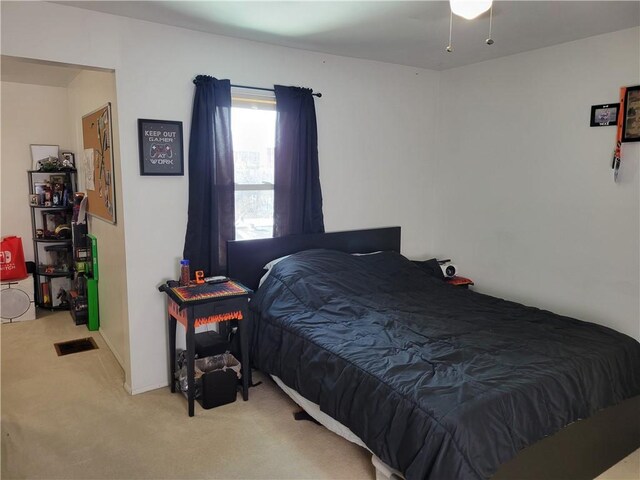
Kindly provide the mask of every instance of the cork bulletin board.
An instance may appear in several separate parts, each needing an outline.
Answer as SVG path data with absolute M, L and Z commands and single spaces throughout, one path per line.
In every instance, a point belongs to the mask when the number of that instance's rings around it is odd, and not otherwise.
M 87 192 L 88 202 L 87 212 L 92 215 L 114 224 L 116 223 L 114 172 L 113 161 L 111 117 L 111 106 L 110 103 L 82 117 L 83 142 L 84 150 L 82 158 L 85 175 L 85 188 Z

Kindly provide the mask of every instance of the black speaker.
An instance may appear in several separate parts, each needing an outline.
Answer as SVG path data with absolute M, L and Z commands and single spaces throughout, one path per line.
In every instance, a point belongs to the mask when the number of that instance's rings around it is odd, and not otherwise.
M 229 350 L 230 348 L 229 342 L 225 340 L 223 336 L 214 331 L 209 331 L 195 334 L 195 354 L 197 358 L 202 358 L 222 354 Z

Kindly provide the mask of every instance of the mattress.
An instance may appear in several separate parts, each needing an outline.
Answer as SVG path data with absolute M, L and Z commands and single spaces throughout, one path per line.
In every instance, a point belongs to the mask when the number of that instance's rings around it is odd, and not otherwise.
M 253 359 L 261 370 L 277 377 L 355 434 L 381 461 L 412 479 L 460 478 L 478 479 L 490 477 L 500 465 L 514 457 L 518 451 L 576 421 L 640 393 L 640 343 L 611 329 L 446 285 L 400 255 L 391 252 L 361 257 L 325 250 L 312 250 L 298 253 L 276 264 L 250 304 L 258 319 L 254 326 Z
M 364 442 L 346 427 L 320 410 L 320 406 L 308 400 L 294 390 L 287 386 L 277 376 L 273 375 L 271 377 L 280 388 L 298 405 L 314 419 L 323 426 L 334 433 L 345 439 L 366 449 Z M 372 456 L 372 463 L 376 471 L 376 479 L 384 479 L 401 478 L 402 474 L 396 470 L 392 469 L 381 461 L 374 453 Z

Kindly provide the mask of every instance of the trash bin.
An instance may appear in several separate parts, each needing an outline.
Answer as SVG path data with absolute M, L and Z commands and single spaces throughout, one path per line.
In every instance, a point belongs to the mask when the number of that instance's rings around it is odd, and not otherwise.
M 201 358 L 195 360 L 195 396 L 200 402 L 203 408 L 208 409 L 234 402 L 236 398 L 238 381 L 241 377 L 241 364 L 234 356 L 227 352 L 222 354 Z M 187 369 L 184 360 L 184 352 L 180 352 L 178 361 L 179 369 L 177 374 L 180 387 L 183 392 L 187 392 L 188 388 L 187 381 Z

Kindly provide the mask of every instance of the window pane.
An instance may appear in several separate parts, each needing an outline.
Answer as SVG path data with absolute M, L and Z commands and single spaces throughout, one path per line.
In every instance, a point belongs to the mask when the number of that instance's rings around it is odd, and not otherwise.
M 231 114 L 234 154 L 235 180 L 236 184 L 249 184 L 274 183 L 274 155 L 276 111 L 259 110 L 248 108 L 240 108 L 234 107 Z
M 235 193 L 236 240 L 267 238 L 273 237 L 273 204 L 274 194 L 273 190 L 236 190 Z

